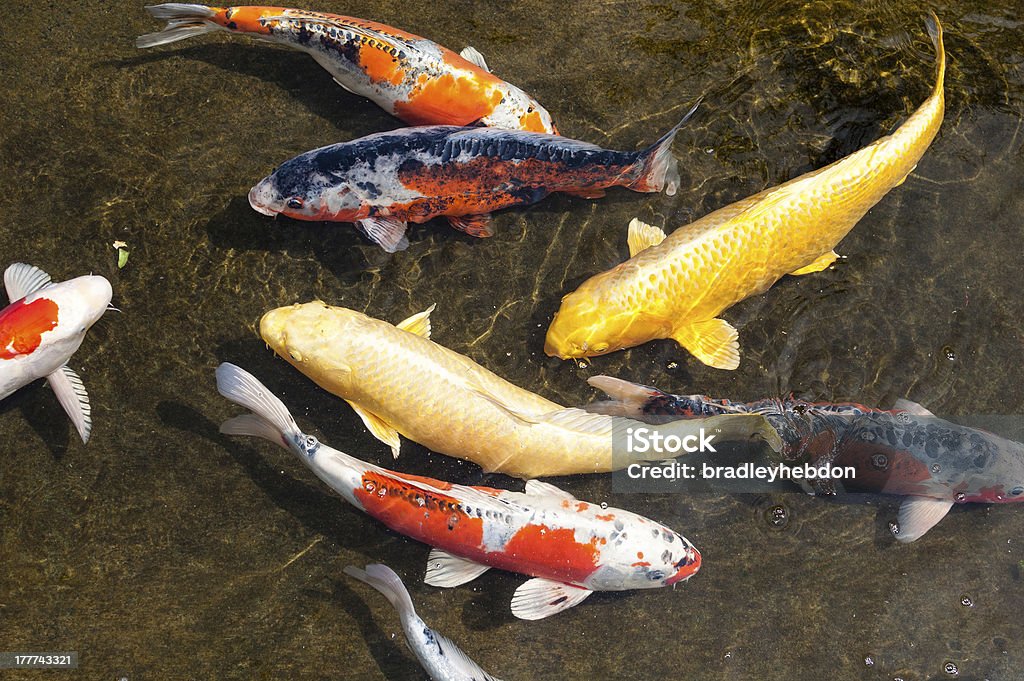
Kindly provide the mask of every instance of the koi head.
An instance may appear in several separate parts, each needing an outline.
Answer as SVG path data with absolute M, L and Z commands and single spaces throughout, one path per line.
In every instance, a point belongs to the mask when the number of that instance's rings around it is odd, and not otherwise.
M 56 324 L 46 339 L 47 345 L 69 345 L 72 352 L 78 348 L 89 328 L 96 323 L 108 308 L 112 297 L 112 287 L 106 278 L 96 275 L 87 275 L 48 286 L 27 297 L 25 302 L 34 301 L 38 303 L 45 299 L 53 303 L 57 312 L 56 317 Z
M 649 339 L 665 337 L 669 330 L 666 325 L 639 312 L 617 304 L 615 300 L 590 292 L 586 281 L 580 288 L 564 297 L 547 333 L 544 348 L 547 355 L 567 359 L 597 356 L 637 345 Z
M 701 563 L 701 554 L 686 538 L 667 528 L 656 525 L 651 531 L 653 541 L 642 546 L 642 550 L 631 551 L 629 566 L 631 571 L 626 583 L 636 588 L 669 586 L 688 579 L 699 570 Z M 641 538 L 647 532 L 647 528 L 638 528 Z
M 365 335 L 361 330 L 369 318 L 358 312 L 344 308 L 329 306 L 319 301 L 273 309 L 266 313 L 260 321 L 260 335 L 273 351 L 305 374 L 312 377 L 322 385 L 329 382 L 331 390 L 340 394 L 348 394 L 357 378 L 349 364 L 352 360 L 348 340 Z
M 602 548 L 600 569 L 588 582 L 591 587 L 606 590 L 617 590 L 660 587 L 674 584 L 688 579 L 700 569 L 701 555 L 686 538 L 670 529 L 652 521 L 620 510 L 607 519 L 614 524 L 615 530 L 608 539 L 608 543 Z
M 248 196 L 251 207 L 258 212 L 269 216 L 284 215 L 294 219 L 310 221 L 328 220 L 333 221 L 352 221 L 366 216 L 360 213 L 363 208 L 362 198 L 345 179 L 343 174 L 328 172 L 321 168 L 317 149 L 285 162 L 252 188 Z
M 695 547 L 690 546 L 684 553 L 684 554 L 673 566 L 677 571 L 664 582 L 666 586 L 675 584 L 688 579 L 698 571 L 701 565 L 702 560 L 701 555 Z
M 548 111 L 541 106 L 535 99 L 519 88 L 505 83 L 505 91 L 500 102 L 489 115 L 482 117 L 480 122 L 489 127 L 558 135 L 557 130 Z
M 964 488 L 965 494 L 963 501 L 990 503 L 1007 503 L 1024 502 L 1024 444 L 1006 439 L 987 431 L 975 430 L 974 434 L 983 438 L 986 444 L 991 445 L 987 450 L 993 453 L 984 463 L 979 455 L 975 455 L 967 472 Z M 979 450 L 974 446 L 972 453 Z

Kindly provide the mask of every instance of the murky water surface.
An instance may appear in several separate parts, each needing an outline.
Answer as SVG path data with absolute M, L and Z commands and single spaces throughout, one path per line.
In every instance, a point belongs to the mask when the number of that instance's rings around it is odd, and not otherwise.
M 590 2 L 320 2 L 310 7 L 384 21 L 458 49 L 472 43 L 499 74 L 537 96 L 567 135 L 627 150 L 655 140 L 702 94 L 706 102 L 676 143 L 685 185 L 675 198 L 613 191 L 600 202 L 557 195 L 532 208 L 499 213 L 495 238 L 474 241 L 440 221 L 412 229 L 410 249 L 389 257 L 349 227 L 274 221 L 250 210 L 245 193 L 279 162 L 307 149 L 400 126 L 372 104 L 344 92 L 306 55 L 222 34 L 140 53 L 132 39 L 159 26 L 134 2 L 6 3 L 0 29 L 0 220 L 4 260 L 36 263 L 59 280 L 94 271 L 114 282 L 114 305 L 72 360 L 91 394 L 96 429 L 83 447 L 48 388 L 39 383 L 0 403 L 0 650 L 79 650 L 79 677 L 94 679 L 422 679 L 384 598 L 341 574 L 345 565 L 384 561 L 404 576 L 422 616 L 488 669 L 506 679 L 948 679 L 1014 679 L 1024 675 L 1024 508 L 960 506 L 919 542 L 901 547 L 887 533 L 899 500 L 875 495 L 834 503 L 801 495 L 614 495 L 607 475 L 559 480 L 576 496 L 641 512 L 685 533 L 705 554 L 702 572 L 674 590 L 595 595 L 579 608 L 541 622 L 517 621 L 508 604 L 522 577 L 495 570 L 464 587 L 443 591 L 421 584 L 428 549 L 355 512 L 282 449 L 217 434 L 218 423 L 239 411 L 215 394 L 213 368 L 227 359 L 255 372 L 324 441 L 370 461 L 456 481 L 520 488 L 517 482 L 406 443 L 397 465 L 345 403 L 319 389 L 265 349 L 253 326 L 270 307 L 318 298 L 395 322 L 436 302 L 433 337 L 516 383 L 569 405 L 597 398 L 583 379 L 603 372 L 670 389 L 749 400 L 790 391 L 815 400 L 850 400 L 886 406 L 904 395 L 942 414 L 1022 414 L 1024 285 L 1021 273 L 1023 63 L 1020 8 L 1013 2 Z M 930 6 L 944 21 L 949 62 L 946 123 L 914 174 L 867 215 L 837 249 L 846 259 L 822 274 L 788 279 L 723 315 L 739 328 L 745 358 L 735 373 L 708 369 L 669 342 L 652 343 L 581 367 L 543 356 L 543 335 L 563 293 L 626 257 L 625 226 L 634 215 L 672 229 L 716 208 L 836 159 L 893 130 L 926 96 L 933 80 L 933 53 L 923 23 Z M 117 270 L 114 240 L 129 243 L 128 266 Z M 778 503 L 789 511 L 782 530 L 769 522 Z

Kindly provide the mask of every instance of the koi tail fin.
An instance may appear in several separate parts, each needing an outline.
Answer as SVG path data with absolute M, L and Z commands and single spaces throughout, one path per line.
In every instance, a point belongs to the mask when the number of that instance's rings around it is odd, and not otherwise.
M 676 193 L 680 180 L 678 169 L 678 161 L 672 153 L 671 149 L 675 136 L 681 128 L 692 116 L 700 105 L 700 99 L 678 123 L 653 145 L 642 153 L 634 167 L 638 174 L 637 178 L 626 186 L 630 189 L 640 192 L 659 192 L 664 190 L 667 195 L 671 196 Z
M 222 363 L 216 370 L 217 387 L 221 395 L 233 402 L 250 410 L 252 413 L 232 418 L 224 422 L 220 427 L 220 432 L 225 434 L 253 436 L 262 438 L 288 449 L 297 436 L 301 436 L 301 432 L 287 408 L 281 401 L 253 376 L 238 366 L 228 363 Z
M 934 12 L 930 12 L 925 20 L 928 33 L 936 52 L 936 84 L 934 88 L 935 93 L 942 93 L 946 61 L 943 40 L 943 30 L 938 18 Z
M 382 564 L 369 564 L 364 571 L 354 566 L 348 566 L 343 569 L 345 573 L 369 585 L 384 595 L 403 618 L 408 615 L 415 615 L 414 605 L 406 588 L 397 574 L 390 568 Z
M 221 29 L 222 27 L 210 20 L 218 14 L 218 9 L 197 4 L 177 3 L 166 3 L 158 5 L 150 6 L 144 8 L 155 18 L 169 22 L 161 31 L 140 36 L 136 40 L 136 47 L 141 48 L 148 48 L 174 42 Z
M 588 378 L 588 383 L 593 387 L 604 392 L 612 399 L 593 403 L 585 407 L 588 412 L 617 416 L 623 416 L 635 419 L 641 419 L 644 415 L 644 409 L 651 399 L 663 393 L 656 389 L 609 376 L 599 375 Z

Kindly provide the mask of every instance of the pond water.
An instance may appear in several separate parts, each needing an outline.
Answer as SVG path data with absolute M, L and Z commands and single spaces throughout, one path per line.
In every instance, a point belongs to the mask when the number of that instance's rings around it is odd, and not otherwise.
M 4 260 L 35 263 L 59 281 L 93 271 L 110 279 L 119 313 L 107 312 L 71 361 L 92 396 L 94 437 L 83 447 L 46 384 L 37 383 L 0 402 L 0 650 L 78 650 L 79 677 L 94 679 L 421 679 L 424 674 L 402 641 L 396 615 L 383 598 L 342 574 L 343 567 L 383 561 L 403 576 L 421 615 L 489 671 L 505 679 L 950 679 L 1024 679 L 1024 514 L 1012 506 L 961 505 L 916 544 L 898 545 L 888 533 L 899 499 L 861 495 L 835 502 L 794 494 L 614 494 L 609 475 L 555 480 L 578 497 L 639 512 L 681 531 L 705 557 L 699 575 L 674 589 L 594 595 L 579 607 L 538 623 L 513 619 L 508 602 L 523 577 L 494 570 L 463 587 L 443 591 L 421 583 L 428 550 L 348 507 L 288 453 L 266 443 L 218 435 L 218 423 L 239 411 L 216 394 L 212 371 L 225 360 L 257 374 L 292 409 L 305 430 L 362 459 L 448 480 L 518 489 L 522 483 L 405 443 L 397 464 L 344 402 L 321 390 L 267 350 L 254 326 L 271 307 L 317 298 L 396 322 L 435 303 L 433 338 L 523 387 L 570 406 L 597 399 L 585 377 L 605 373 L 671 390 L 748 400 L 794 392 L 802 397 L 886 406 L 903 396 L 948 415 L 1022 415 L 1024 278 L 1019 278 L 1024 173 L 1022 20 L 1015 2 L 624 2 L 322 2 L 308 7 L 379 20 L 458 49 L 473 44 L 498 74 L 538 97 L 565 135 L 624 150 L 648 144 L 673 125 L 700 95 L 705 103 L 676 140 L 684 186 L 674 198 L 615 190 L 597 202 L 558 194 L 531 208 L 497 213 L 495 237 L 477 241 L 438 221 L 411 229 L 409 250 L 388 256 L 347 225 L 306 224 L 257 215 L 246 203 L 247 190 L 281 161 L 311 148 L 401 126 L 372 103 L 344 92 L 307 55 L 220 33 L 141 53 L 133 38 L 160 28 L 136 2 L 39 3 L 10 1 L 0 28 L 0 224 Z M 947 111 L 941 131 L 915 172 L 867 215 L 836 250 L 847 257 L 825 272 L 783 281 L 723 314 L 739 328 L 744 360 L 733 373 L 704 367 L 672 342 L 652 343 L 580 366 L 544 356 L 542 338 L 562 295 L 626 257 L 625 226 L 634 215 L 671 230 L 721 206 L 840 158 L 892 130 L 927 96 L 933 81 L 934 56 L 923 22 L 933 8 L 947 30 Z M 784 504 L 789 523 L 775 530 L 765 510 Z M 115 240 L 128 243 L 129 262 L 118 270 Z M 36 678 L 40 672 L 7 672 L 3 678 Z

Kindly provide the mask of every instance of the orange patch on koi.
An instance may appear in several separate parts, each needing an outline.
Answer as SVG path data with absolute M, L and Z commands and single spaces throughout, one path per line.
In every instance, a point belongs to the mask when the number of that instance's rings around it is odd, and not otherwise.
M 363 474 L 361 486 L 353 490 L 354 495 L 368 513 L 394 530 L 417 540 L 439 547 L 460 547 L 479 550 L 483 537 L 483 519 L 467 515 L 461 508 L 461 502 L 454 498 L 427 492 L 398 478 L 369 471 Z M 426 478 L 433 487 L 440 481 Z
M 242 6 L 244 7 L 210 8 L 217 11 L 216 16 L 211 18 L 212 21 L 230 30 L 250 33 L 267 35 L 271 33 L 270 26 L 260 21 L 264 17 L 282 16 L 287 8 L 267 6 Z
M 504 554 L 509 559 L 514 559 L 514 564 L 559 565 L 562 569 L 560 576 L 567 581 L 580 582 L 593 573 L 599 562 L 598 542 L 596 537 L 585 544 L 577 542 L 574 530 L 565 528 L 553 529 L 543 525 L 527 525 L 517 532 L 506 544 Z
M 58 322 L 58 304 L 46 298 L 40 298 L 30 303 L 20 302 L 9 306 L 0 312 L 0 359 L 11 359 L 17 356 L 29 354 L 38 348 L 41 343 L 42 334 L 55 328 Z
M 379 49 L 368 43 L 364 43 L 359 50 L 359 62 L 365 73 L 375 82 L 387 82 L 396 86 L 401 84 L 405 78 L 405 70 L 401 68 L 398 59 L 386 51 Z
M 546 129 L 541 116 L 538 111 L 532 111 L 520 117 L 520 123 L 521 129 L 532 132 L 545 133 Z
M 493 112 L 502 99 L 502 93 L 488 83 L 480 83 L 480 78 L 455 77 L 448 73 L 422 84 L 417 79 L 417 85 L 410 94 L 407 102 L 395 102 L 395 111 L 398 116 L 414 125 L 428 124 L 436 120 L 449 119 L 459 125 L 468 125 Z

